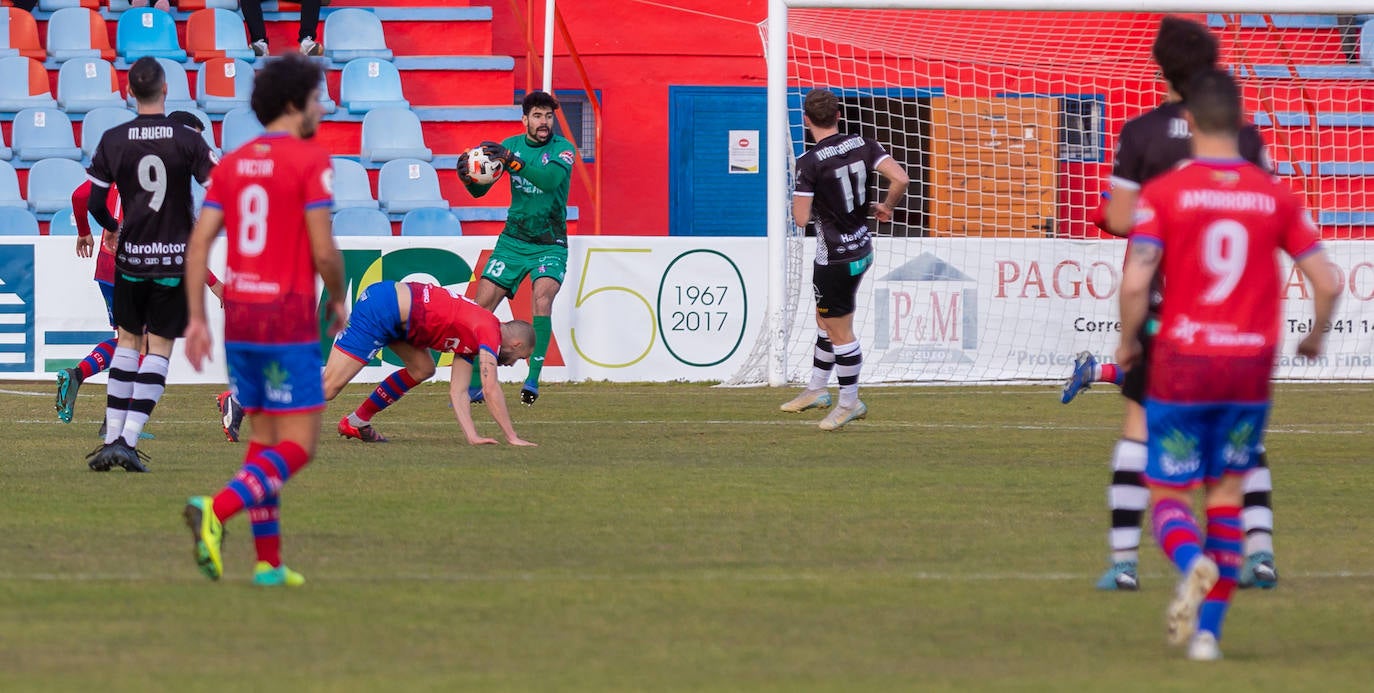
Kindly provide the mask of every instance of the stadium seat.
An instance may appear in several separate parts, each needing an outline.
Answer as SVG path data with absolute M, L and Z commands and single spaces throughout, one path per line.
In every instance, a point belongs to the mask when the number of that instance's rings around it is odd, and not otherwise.
M 120 93 L 116 73 L 110 63 L 98 58 L 81 58 L 69 60 L 63 64 L 59 71 L 57 89 L 57 105 L 68 113 L 82 113 L 101 107 L 120 107 L 124 105 L 124 98 Z
M 27 209 L 27 205 L 21 194 L 16 170 L 8 162 L 0 161 L 0 208 L 9 207 L 15 207 Z
M 36 9 L 46 12 L 55 12 L 63 9 L 76 8 L 83 8 L 93 10 L 99 10 L 101 4 L 100 0 L 39 0 Z
M 47 56 L 40 42 L 37 25 L 32 14 L 12 7 L 0 7 L 0 58 L 9 57 L 27 57 L 43 61 Z
M 149 7 L 131 9 L 122 13 L 119 18 L 116 33 L 116 46 L 119 56 L 131 64 L 140 57 L 149 56 L 166 58 L 183 63 L 187 58 L 186 52 L 182 50 L 178 42 L 175 20 L 169 13 Z
M 198 218 L 207 194 L 207 190 L 205 186 L 201 185 L 200 182 L 192 178 L 191 184 L 193 203 L 193 213 Z
M 46 159 L 68 159 L 79 162 L 82 158 L 82 150 L 76 145 L 71 121 L 64 112 L 51 108 L 32 108 L 21 111 L 15 115 L 12 133 L 12 147 L 15 160 L 33 162 Z
M 0 111 L 17 111 L 32 107 L 55 107 L 56 102 L 51 95 L 47 73 L 40 61 L 24 57 L 0 58 Z
M 412 210 L 424 207 L 449 207 L 441 192 L 437 174 L 434 169 L 428 162 L 415 159 L 397 159 L 384 164 L 379 174 L 378 191 L 378 201 L 383 210 L 389 213 L 403 214 Z
M 237 108 L 225 114 L 222 123 L 221 143 L 223 151 L 227 154 L 247 142 L 255 138 L 265 130 L 254 112 L 247 108 Z
M 399 71 L 392 63 L 376 59 L 357 59 L 346 64 L 342 71 L 339 101 L 346 110 L 353 113 L 365 113 L 379 107 L 390 107 L 409 108 L 409 102 L 404 98 Z
M 337 110 L 337 104 L 330 96 L 327 79 L 327 69 L 320 83 L 318 100 L 324 113 L 327 114 L 334 114 Z
M 451 210 L 445 206 L 437 208 L 419 208 L 406 213 L 401 222 L 400 230 L 401 236 L 462 236 L 462 231 L 460 222 Z
M 176 4 L 177 9 L 183 12 L 194 12 L 202 9 L 211 8 L 218 8 L 228 10 L 232 12 L 237 12 L 239 8 L 239 4 L 237 0 L 178 0 Z
M 13 236 L 35 236 L 40 235 L 39 226 L 35 217 L 26 209 L 10 207 L 0 207 L 0 235 Z
M 334 11 L 326 17 L 324 27 L 324 56 L 336 62 L 342 63 L 361 58 L 372 58 L 390 61 L 393 57 L 393 52 L 386 47 L 382 23 L 373 12 L 361 9 L 347 8 Z
M 84 159 L 91 159 L 103 133 L 112 127 L 127 122 L 135 117 L 135 112 L 121 106 L 116 108 L 97 108 L 86 113 L 82 121 L 81 147 Z
M 243 18 L 227 9 L 210 8 L 197 10 L 191 14 L 186 24 L 186 48 L 193 61 L 202 62 L 214 58 L 238 58 L 251 61 L 255 59 L 255 54 L 249 46 Z
M 410 158 L 428 161 L 433 159 L 432 151 L 425 146 L 420 120 L 416 114 L 407 108 L 388 108 L 377 108 L 365 115 L 361 131 L 361 157 L 364 163 L 380 163 L 403 158 Z
M 378 210 L 359 207 L 352 207 L 337 211 L 333 216 L 332 226 L 333 236 L 388 236 L 392 235 L 390 222 L 386 214 Z
M 27 197 L 28 209 L 38 214 L 53 213 L 71 204 L 71 194 L 86 178 L 86 171 L 81 164 L 73 160 L 56 158 L 38 161 L 29 169 Z
M 237 108 L 248 107 L 252 91 L 254 72 L 252 66 L 244 60 L 229 58 L 213 58 L 204 63 L 199 75 L 196 98 L 201 108 L 208 113 L 226 113 Z
M 112 61 L 116 58 L 116 52 L 109 44 L 109 37 L 104 19 L 97 13 L 84 7 L 69 7 L 57 11 L 49 18 L 47 28 L 47 55 L 59 63 L 75 58 L 95 58 Z
M 78 231 L 74 216 L 74 210 L 69 206 L 55 212 L 49 222 L 48 236 L 74 236 L 78 235 Z M 99 230 L 99 226 L 91 220 L 90 228 Z
M 373 195 L 367 171 L 359 162 L 350 159 L 339 157 L 332 157 L 333 175 L 333 211 L 352 208 L 378 209 L 379 205 Z
M 156 58 L 163 68 L 168 89 L 165 105 L 166 112 L 171 112 L 177 110 L 192 110 L 199 111 L 198 106 L 191 94 L 187 72 L 181 63 L 165 58 Z M 136 107 L 136 102 L 131 93 L 125 102 L 131 107 Z

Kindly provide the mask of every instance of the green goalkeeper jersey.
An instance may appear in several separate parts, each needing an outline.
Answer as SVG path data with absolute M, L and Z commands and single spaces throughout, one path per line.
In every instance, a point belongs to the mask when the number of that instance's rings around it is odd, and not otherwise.
M 534 244 L 567 246 L 567 232 L 566 217 L 572 167 L 576 152 L 568 140 L 556 135 L 543 145 L 532 145 L 523 133 L 505 139 L 501 144 L 521 159 L 524 165 L 519 174 L 507 173 L 510 183 L 512 200 L 502 234 Z M 471 185 L 467 188 L 475 197 L 481 197 L 490 189 L 491 185 Z

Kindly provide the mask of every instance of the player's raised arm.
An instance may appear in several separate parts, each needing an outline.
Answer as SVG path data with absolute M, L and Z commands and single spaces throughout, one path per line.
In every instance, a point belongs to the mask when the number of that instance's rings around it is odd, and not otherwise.
M 186 340 L 185 351 L 188 360 L 198 373 L 202 368 L 203 362 L 210 356 L 213 346 L 205 315 L 205 304 L 204 295 L 209 274 L 208 257 L 211 245 L 222 228 L 224 215 L 218 206 L 207 204 L 203 208 L 189 239 L 186 254 L 186 274 L 183 282 L 187 293 L 188 324 L 184 334 Z
M 472 445 L 497 444 L 497 440 L 481 436 L 477 433 L 471 412 L 470 401 L 467 386 L 471 378 L 472 364 L 465 358 L 455 355 L 451 366 L 450 381 L 450 399 L 455 415 L 468 443 Z

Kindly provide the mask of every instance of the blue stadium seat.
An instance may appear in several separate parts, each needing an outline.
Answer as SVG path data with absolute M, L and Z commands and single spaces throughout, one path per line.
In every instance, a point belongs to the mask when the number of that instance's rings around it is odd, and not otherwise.
M 149 7 L 131 9 L 122 13 L 118 21 L 116 35 L 116 49 L 120 57 L 131 63 L 144 56 L 153 56 L 184 62 L 187 58 L 187 53 L 179 46 L 175 21 L 171 14 Z
M 195 217 L 199 217 L 200 212 L 207 194 L 207 189 L 192 177 L 191 184 L 193 203 L 193 209 Z
M 327 76 L 327 70 L 324 78 L 323 76 L 319 86 L 319 93 L 318 100 L 324 113 L 327 114 L 334 114 L 337 110 L 337 103 L 331 98 L 328 87 Z
M 378 210 L 359 207 L 340 209 L 333 215 L 332 230 L 334 236 L 388 236 L 392 235 L 390 222 L 386 214 Z
M 166 113 L 178 110 L 190 110 L 199 111 L 198 105 L 191 94 L 187 72 L 182 64 L 173 60 L 159 57 L 158 62 L 163 67 L 168 90 L 165 105 Z M 136 101 L 131 93 L 125 102 L 131 107 L 136 107 Z
M 0 111 L 16 111 L 32 107 L 54 107 L 56 102 L 51 95 L 46 71 L 41 63 L 30 58 L 18 57 L 0 58 Z
M 408 108 L 410 104 L 403 96 L 400 73 L 392 63 L 377 59 L 364 58 L 351 61 L 345 65 L 341 74 L 340 103 L 348 111 L 354 113 L 365 113 L 379 107 L 391 107 Z
M 369 178 L 366 169 L 356 161 L 341 157 L 332 157 L 333 175 L 333 210 L 337 211 L 348 208 L 360 208 L 377 209 L 379 205 L 373 195 Z
M 73 209 L 69 206 L 54 213 L 49 222 L 48 236 L 75 236 L 79 234 L 75 221 Z M 91 218 L 90 226 L 93 230 L 101 228 Z
M 135 117 L 135 113 L 127 108 L 119 107 L 117 108 L 97 108 L 86 113 L 82 121 L 81 147 L 83 154 L 83 158 L 88 159 L 92 157 L 102 135 L 110 128 L 127 122 Z
M 38 161 L 29 169 L 27 199 L 29 209 L 38 214 L 52 213 L 71 205 L 71 194 L 86 178 L 85 168 L 78 162 L 68 159 L 55 158 Z
M 402 158 L 409 158 L 431 161 L 433 157 L 432 151 L 425 146 L 420 120 L 416 114 L 407 108 L 386 107 L 367 112 L 361 130 L 361 157 L 364 163 L 380 163 Z
M 325 57 L 342 64 L 359 58 L 393 59 L 393 52 L 386 45 L 382 24 L 375 14 L 366 10 L 349 8 L 333 11 L 325 20 L 324 31 Z
M 26 209 L 10 207 L 0 207 L 0 235 L 11 236 L 35 236 L 40 235 L 38 222 L 32 214 Z
M 418 208 L 406 213 L 401 222 L 400 232 L 402 236 L 462 236 L 462 231 L 460 222 L 451 210 L 445 206 L 438 208 Z
M 226 113 L 232 110 L 249 106 L 252 92 L 254 73 L 252 65 L 242 59 L 224 58 L 215 58 L 205 62 L 200 71 L 197 86 L 196 99 L 201 108 L 208 113 Z
M 67 115 L 60 110 L 49 108 L 32 108 L 21 111 L 15 115 L 12 133 L 12 144 L 15 160 L 32 162 L 44 159 L 58 158 L 79 161 L 83 158 L 81 149 L 76 146 L 72 125 Z
M 253 111 L 247 108 L 239 108 L 230 111 L 223 116 L 221 142 L 223 151 L 227 154 L 265 131 L 265 129 Z
M 378 200 L 383 210 L 389 213 L 401 214 L 423 207 L 449 207 L 448 203 L 442 195 L 437 174 L 432 166 L 428 162 L 416 159 L 396 159 L 384 164 L 379 174 L 378 191 Z
M 19 187 L 17 172 L 8 162 L 0 161 L 0 208 L 9 207 L 15 207 L 27 209 L 27 204 L 24 200 Z
M 113 67 L 107 62 L 98 58 L 78 58 L 65 61 L 59 71 L 57 90 L 57 102 L 60 108 L 69 113 L 82 113 L 101 107 L 121 107 L 125 102 L 120 93 Z
M 56 61 L 61 62 L 76 58 L 95 58 L 109 60 L 115 59 L 115 51 L 109 47 L 108 34 L 104 20 L 95 12 L 84 7 L 73 6 L 57 10 L 48 20 L 46 49 L 49 57 Z

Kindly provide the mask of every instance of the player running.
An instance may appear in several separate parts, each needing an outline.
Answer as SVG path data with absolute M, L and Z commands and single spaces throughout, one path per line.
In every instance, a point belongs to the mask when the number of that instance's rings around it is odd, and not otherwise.
M 183 514 L 194 540 L 196 563 L 206 576 L 215 581 L 223 574 L 221 547 L 224 522 L 246 508 L 249 512 L 257 559 L 253 582 L 263 586 L 300 586 L 305 579 L 281 562 L 278 519 L 282 486 L 308 464 L 315 452 L 324 402 L 321 379 L 315 277 L 318 272 L 330 297 L 326 309 L 334 331 L 346 320 L 342 258 L 331 235 L 332 171 L 329 152 L 310 141 L 323 115 L 317 99 L 323 71 L 303 55 L 288 54 L 267 63 L 256 75 L 251 104 L 266 132 L 232 152 L 216 170 L 188 251 L 187 294 L 190 310 L 186 348 L 187 359 L 198 372 L 213 350 L 201 286 L 211 245 L 221 229 L 227 229 L 227 285 L 225 293 L 225 350 L 231 387 L 252 420 L 252 434 L 242 468 L 218 495 L 190 497 Z
M 510 445 L 534 446 L 515 434 L 497 375 L 497 366 L 513 365 L 518 359 L 529 358 L 536 335 L 529 323 L 516 320 L 502 323 L 489 311 L 454 290 L 428 284 L 381 281 L 368 285 L 356 302 L 348 326 L 338 335 L 324 372 L 325 399 L 332 400 L 383 347 L 390 347 L 406 365 L 388 376 L 356 410 L 339 421 L 338 430 L 342 436 L 368 442 L 388 442 L 371 424 L 371 419 L 419 383 L 433 376 L 437 367 L 430 350 L 454 354 L 450 376 L 450 398 L 456 416 L 469 445 L 494 444 L 498 441 L 478 435 L 470 412 L 468 385 L 472 371 L 478 370 L 488 407 Z
M 878 222 L 889 221 L 910 180 L 902 165 L 890 156 L 879 143 L 856 135 L 841 134 L 838 128 L 840 112 L 837 96 L 825 89 L 815 89 L 805 97 L 803 120 L 817 144 L 798 159 L 793 204 L 794 222 L 801 228 L 812 222 L 816 230 L 816 254 L 813 275 L 818 327 L 811 378 L 808 388 L 779 408 L 793 413 L 832 405 L 827 386 L 833 368 L 839 381 L 839 405 L 818 424 L 822 430 L 834 430 L 867 415 L 867 406 L 858 397 L 858 381 L 862 363 L 861 345 L 853 330 L 857 290 L 864 274 L 872 264 L 873 248 L 868 221 L 870 206 L 866 202 L 869 174 L 880 173 L 889 181 L 884 201 L 872 203 L 871 213 Z
M 1215 68 L 1218 57 L 1217 41 L 1207 28 L 1195 21 L 1167 16 L 1161 22 L 1151 53 L 1165 80 L 1169 92 L 1164 104 L 1127 122 L 1122 128 L 1111 177 L 1112 192 L 1096 215 L 1100 228 L 1122 238 L 1130 232 L 1133 211 L 1142 185 L 1173 168 L 1191 156 L 1190 131 L 1183 114 L 1187 86 L 1194 75 Z M 1117 383 L 1127 401 L 1121 436 L 1112 453 L 1112 479 L 1108 491 L 1111 525 L 1109 536 L 1112 563 L 1095 584 L 1099 590 L 1139 590 L 1138 563 L 1142 521 L 1148 497 L 1142 476 L 1146 462 L 1146 419 L 1143 405 L 1149 370 L 1147 357 L 1128 369 L 1116 364 L 1100 363 L 1088 352 L 1080 354 L 1060 400 L 1067 403 L 1094 381 Z M 1240 580 L 1243 587 L 1273 588 L 1279 579 L 1274 563 L 1272 535 L 1271 483 L 1266 456 L 1261 449 L 1258 463 L 1247 479 L 1244 518 L 1247 535 L 1247 561 Z M 1238 147 L 1242 157 L 1264 169 L 1270 168 L 1258 129 L 1248 124 L 1238 132 Z M 1156 284 L 1141 343 L 1147 354 L 1158 325 L 1159 296 Z
M 520 398 L 525 405 L 533 405 L 539 395 L 539 379 L 551 337 L 551 309 L 566 274 L 568 251 L 566 214 L 572 168 L 576 154 L 571 142 L 552 133 L 559 102 L 543 91 L 534 91 L 525 96 L 522 102 L 524 133 L 507 138 L 501 143 L 485 142 L 481 145 L 487 156 L 501 161 L 510 181 L 512 201 L 502 233 L 483 270 L 475 299 L 481 307 L 493 312 L 503 298 L 513 298 L 523 277 L 530 276 L 532 284 L 534 344 Z M 459 156 L 457 168 L 460 180 L 474 197 L 483 197 L 495 183 L 480 185 L 467 178 L 467 153 Z M 472 371 L 469 395 L 471 402 L 483 402 L 484 390 L 480 372 Z
M 117 331 L 115 336 L 101 342 L 75 367 L 63 369 L 57 373 L 57 389 L 55 407 L 59 420 L 65 423 L 72 422 L 78 391 L 84 381 L 108 367 L 117 343 Z M 104 299 L 112 331 L 116 329 L 113 314 L 114 271 L 117 234 L 103 232 L 96 261 L 94 278 Z M 74 190 L 71 197 L 74 222 L 77 228 L 76 255 L 82 258 L 91 258 L 95 244 L 88 217 L 91 182 L 86 180 Z M 167 117 L 199 133 L 203 131 L 203 123 L 194 115 L 186 111 L 174 111 Z M 122 224 L 122 214 L 118 193 L 113 188 L 107 199 L 109 214 Z M 222 298 L 222 286 L 214 274 L 210 273 L 207 280 L 208 285 L 217 298 Z M 104 438 L 106 426 L 103 420 L 99 435 Z M 143 430 L 139 438 L 152 438 L 151 434 Z
M 201 135 L 163 114 L 167 88 L 163 69 L 155 59 L 144 57 L 132 64 L 128 74 L 129 91 L 137 101 L 137 116 L 129 122 L 111 128 L 101 137 L 87 174 L 92 184 L 89 201 L 90 212 L 106 232 L 118 235 L 112 308 L 119 334 L 108 372 L 105 444 L 87 456 L 91 470 L 106 471 L 117 465 L 131 472 L 147 472 L 137 445 L 142 430 L 164 390 L 170 355 L 175 340 L 182 335 L 187 320 L 186 289 L 182 286 L 185 248 L 195 216 L 190 179 L 206 182 L 217 159 Z M 111 187 L 116 185 L 124 218 L 122 224 L 109 213 L 107 200 Z M 147 354 L 140 363 L 139 354 L 146 341 Z
M 1183 575 L 1167 614 L 1171 644 L 1188 644 L 1187 657 L 1194 660 L 1219 660 L 1221 626 L 1240 571 L 1242 542 L 1241 509 L 1244 475 L 1257 465 L 1270 405 L 1270 382 L 1280 335 L 1280 274 L 1275 251 L 1283 250 L 1312 283 L 1316 325 L 1329 323 L 1340 290 L 1335 271 L 1319 244 L 1317 234 L 1299 198 L 1265 170 L 1241 158 L 1237 140 L 1242 117 L 1240 89 L 1227 73 L 1214 69 L 1201 72 L 1188 83 L 1186 117 L 1189 121 L 1194 159 L 1146 184 L 1139 197 L 1121 288 L 1122 337 L 1116 361 L 1129 369 L 1142 358 L 1141 334 L 1150 313 L 1152 284 L 1157 273 L 1162 280 L 1164 296 L 1149 358 L 1152 372 L 1145 399 L 1149 443 L 1145 476 L 1151 493 L 1153 537 Z M 1191 490 L 1205 484 L 1207 520 L 1205 542 L 1190 509 Z M 1323 351 L 1324 331 L 1309 332 L 1296 349 L 1303 357 L 1316 358 Z

